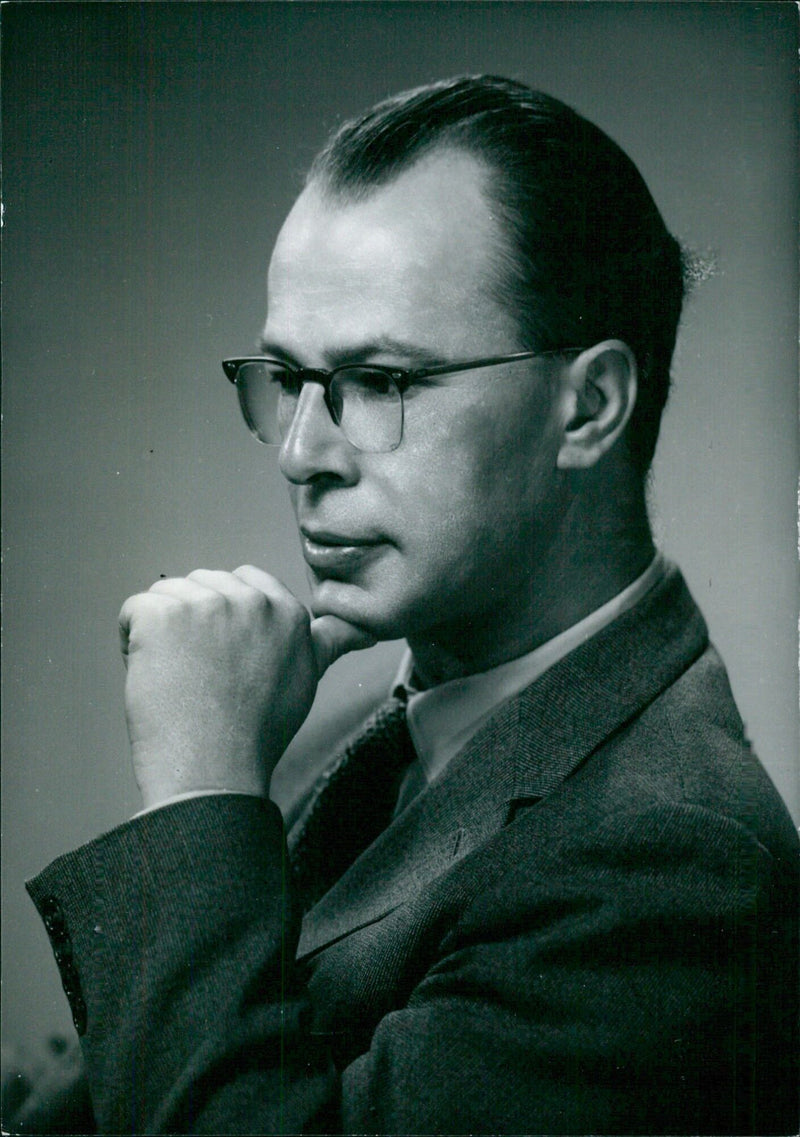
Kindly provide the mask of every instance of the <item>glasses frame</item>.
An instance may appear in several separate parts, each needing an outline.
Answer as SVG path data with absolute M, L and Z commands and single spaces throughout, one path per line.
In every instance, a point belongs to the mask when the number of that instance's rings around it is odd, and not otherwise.
M 270 363 L 281 367 L 297 378 L 301 388 L 307 382 L 318 382 L 323 388 L 325 405 L 334 424 L 341 429 L 341 423 L 330 395 L 331 385 L 338 373 L 356 368 L 370 369 L 385 375 L 396 384 L 400 396 L 401 414 L 400 435 L 397 443 L 393 446 L 376 452 L 389 452 L 399 446 L 403 438 L 404 416 L 403 394 L 412 383 L 430 377 L 451 374 L 503 364 L 550 356 L 577 354 L 585 349 L 577 347 L 568 347 L 541 351 L 528 351 L 418 368 L 401 368 L 369 363 L 350 363 L 341 365 L 331 370 L 299 367 L 268 356 L 253 356 L 229 358 L 222 361 L 222 368 L 229 381 L 236 386 L 239 370 L 243 365 L 251 363 Z M 250 422 L 242 407 L 246 423 L 258 441 L 265 445 L 277 445 L 261 439 L 254 424 Z M 362 449 L 347 439 L 356 449 Z

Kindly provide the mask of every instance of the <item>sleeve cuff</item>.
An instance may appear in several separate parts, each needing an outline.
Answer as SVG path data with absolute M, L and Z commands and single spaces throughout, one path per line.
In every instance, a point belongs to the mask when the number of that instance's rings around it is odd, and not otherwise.
M 221 795 L 219 796 L 234 795 L 257 798 L 261 800 L 265 800 L 259 796 L 243 790 L 229 789 L 223 787 L 188 791 L 168 797 L 161 802 L 157 802 L 140 810 L 133 814 L 131 820 L 139 818 L 153 812 L 182 801 L 208 796 Z

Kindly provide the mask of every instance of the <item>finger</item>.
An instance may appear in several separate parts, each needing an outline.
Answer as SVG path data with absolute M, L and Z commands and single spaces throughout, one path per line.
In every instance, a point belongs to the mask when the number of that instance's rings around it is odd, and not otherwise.
M 194 574 L 189 574 L 191 576 L 160 579 L 152 584 L 148 590 L 148 594 L 158 594 L 176 597 L 183 600 L 201 600 L 208 597 L 209 593 L 218 590 L 194 578 Z
M 151 618 L 158 620 L 163 617 L 166 605 L 170 605 L 173 600 L 187 601 L 208 599 L 213 590 L 195 581 L 180 578 L 162 578 L 155 582 L 147 592 L 139 593 L 128 598 L 121 607 L 118 619 L 121 652 L 126 666 L 132 648 L 131 639 L 134 620 L 140 625 Z
M 366 631 L 335 616 L 325 615 L 312 620 L 310 626 L 311 636 L 319 679 L 332 663 L 346 653 L 355 650 L 360 650 L 373 646 L 377 641 L 375 637 Z
M 126 665 L 131 648 L 131 639 L 132 627 L 135 620 L 139 622 L 151 615 L 156 615 L 169 600 L 165 597 L 159 597 L 150 592 L 136 594 L 127 598 L 121 607 L 118 618 L 121 651 Z
M 198 569 L 189 573 L 186 579 L 197 583 L 220 594 L 233 599 L 247 595 L 249 588 L 247 584 L 232 572 L 217 570 Z
M 232 574 L 236 578 L 265 595 L 271 600 L 276 602 L 289 599 L 294 600 L 293 596 L 286 587 L 273 576 L 252 565 L 242 565 L 235 569 Z
M 307 610 L 287 587 L 275 577 L 252 565 L 243 565 L 234 570 L 233 575 L 256 592 L 267 598 L 274 611 L 293 616 L 307 624 L 309 616 Z

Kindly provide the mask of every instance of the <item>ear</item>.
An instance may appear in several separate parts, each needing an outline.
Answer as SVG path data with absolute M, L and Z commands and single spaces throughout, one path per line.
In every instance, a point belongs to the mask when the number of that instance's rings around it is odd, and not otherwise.
M 560 469 L 584 469 L 593 466 L 615 443 L 623 432 L 635 405 L 637 390 L 637 369 L 634 354 L 623 341 L 614 339 L 601 342 L 582 352 L 563 374 L 562 396 L 564 400 L 565 414 L 562 444 L 558 454 L 557 464 Z

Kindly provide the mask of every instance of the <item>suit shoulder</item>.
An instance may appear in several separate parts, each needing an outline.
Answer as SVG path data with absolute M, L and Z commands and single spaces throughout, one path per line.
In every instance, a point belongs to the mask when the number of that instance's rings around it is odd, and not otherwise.
M 753 749 L 733 697 L 725 667 L 715 648 L 710 644 L 685 672 L 594 754 L 582 774 L 602 785 L 606 805 L 613 810 L 626 801 L 632 808 L 638 799 L 644 807 L 660 801 L 702 810 L 742 827 L 772 855 L 797 857 L 798 848 L 797 833 L 785 805 Z

